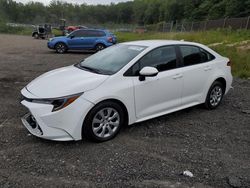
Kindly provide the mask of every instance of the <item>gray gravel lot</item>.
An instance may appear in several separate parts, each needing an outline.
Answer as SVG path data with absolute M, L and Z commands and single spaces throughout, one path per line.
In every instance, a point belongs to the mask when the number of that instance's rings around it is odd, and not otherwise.
M 30 135 L 21 123 L 20 116 L 26 112 L 19 103 L 20 90 L 29 82 L 40 74 L 53 69 L 75 63 L 86 57 L 91 53 L 77 52 L 59 55 L 48 49 L 45 40 L 35 40 L 28 36 L 0 35 L 0 143 L 0 187 L 138 187 L 250 187 L 250 80 L 235 79 L 234 88 L 224 99 L 221 106 L 217 110 L 210 111 L 198 106 L 164 116 L 125 128 L 116 138 L 108 142 L 98 144 L 89 142 L 85 140 L 77 142 L 52 142 L 36 138 Z M 190 170 L 194 175 L 193 179 L 180 174 L 185 170 Z

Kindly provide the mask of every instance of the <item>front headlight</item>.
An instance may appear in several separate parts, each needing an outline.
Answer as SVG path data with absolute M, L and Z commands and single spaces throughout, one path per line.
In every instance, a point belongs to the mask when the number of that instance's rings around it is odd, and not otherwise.
M 50 104 L 54 106 L 52 112 L 57 111 L 66 107 L 72 103 L 83 94 L 81 92 L 80 94 L 72 95 L 64 97 L 57 98 L 51 99 L 34 99 L 31 101 L 35 103 Z
M 52 42 L 54 39 L 55 38 L 49 38 L 49 42 Z

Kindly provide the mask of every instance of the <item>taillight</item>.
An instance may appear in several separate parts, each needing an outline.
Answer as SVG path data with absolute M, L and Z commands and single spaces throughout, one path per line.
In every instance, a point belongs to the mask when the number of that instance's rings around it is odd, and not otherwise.
M 107 38 L 108 42 L 112 43 L 113 42 L 113 38 L 111 37 L 109 37 Z
M 227 66 L 232 66 L 232 64 L 230 60 L 229 60 L 227 64 Z

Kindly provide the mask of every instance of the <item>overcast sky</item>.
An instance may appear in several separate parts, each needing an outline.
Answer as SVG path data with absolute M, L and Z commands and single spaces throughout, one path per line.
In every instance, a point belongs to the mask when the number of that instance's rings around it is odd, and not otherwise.
M 114 3 L 125 2 L 130 0 L 62 0 L 69 3 L 75 3 L 80 4 L 84 3 L 91 4 L 109 4 L 113 2 Z M 47 5 L 49 4 L 51 0 L 14 0 L 18 2 L 27 3 L 31 1 L 37 2 L 41 2 Z

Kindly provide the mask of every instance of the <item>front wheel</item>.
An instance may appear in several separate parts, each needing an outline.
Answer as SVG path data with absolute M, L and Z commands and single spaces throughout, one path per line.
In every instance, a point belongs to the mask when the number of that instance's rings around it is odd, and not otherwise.
M 125 122 L 125 118 L 123 110 L 120 106 L 120 105 L 114 102 L 110 101 L 106 101 L 101 103 L 97 105 L 90 111 L 85 120 L 83 126 L 83 133 L 85 137 L 96 142 L 101 142 L 109 140 L 115 137 L 118 133 Z
M 215 81 L 210 88 L 207 95 L 205 103 L 205 107 L 209 109 L 213 109 L 217 108 L 220 104 L 222 100 L 224 93 L 224 88 L 222 83 L 217 81 Z
M 63 54 L 64 53 L 67 51 L 67 46 L 63 43 L 57 43 L 55 47 L 57 53 Z
M 40 38 L 39 37 L 38 33 L 36 33 L 32 36 L 36 39 Z

